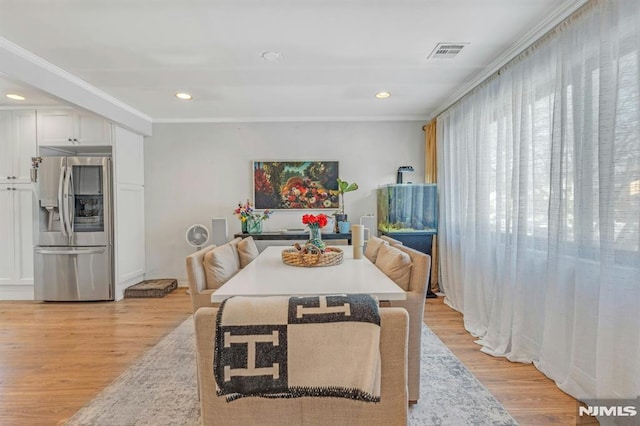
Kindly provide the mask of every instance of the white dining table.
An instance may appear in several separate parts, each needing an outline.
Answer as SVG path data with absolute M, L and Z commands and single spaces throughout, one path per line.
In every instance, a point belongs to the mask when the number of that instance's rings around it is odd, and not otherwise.
M 353 246 L 343 246 L 343 261 L 340 265 L 317 267 L 302 267 L 288 265 L 282 262 L 281 252 L 290 247 L 276 246 L 269 246 L 255 259 L 212 294 L 211 301 L 218 303 L 232 296 L 272 296 L 283 295 L 298 296 L 344 294 L 369 294 L 377 297 L 379 301 L 406 300 L 406 293 L 371 262 L 367 258 L 353 259 Z

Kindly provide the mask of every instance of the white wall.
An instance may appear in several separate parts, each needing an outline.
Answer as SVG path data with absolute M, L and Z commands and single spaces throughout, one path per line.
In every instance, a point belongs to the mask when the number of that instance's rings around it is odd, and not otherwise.
M 376 211 L 375 189 L 381 185 L 395 182 L 397 167 L 403 165 L 413 165 L 416 171 L 405 175 L 405 181 L 424 182 L 424 135 L 421 122 L 314 122 L 310 123 L 243 123 L 221 124 L 209 123 L 153 124 L 153 137 L 145 138 L 145 179 L 146 279 L 173 278 L 186 281 L 185 259 L 194 249 L 186 243 L 184 235 L 190 224 L 201 223 L 210 229 L 212 217 L 228 217 L 229 235 L 240 231 L 240 223 L 232 213 L 238 202 L 252 197 L 252 160 L 338 160 L 340 177 L 344 180 L 359 183 L 359 190 L 345 194 L 346 211 L 351 221 L 358 221 L 360 216 Z M 264 231 L 301 227 L 301 211 L 277 211 L 264 225 Z

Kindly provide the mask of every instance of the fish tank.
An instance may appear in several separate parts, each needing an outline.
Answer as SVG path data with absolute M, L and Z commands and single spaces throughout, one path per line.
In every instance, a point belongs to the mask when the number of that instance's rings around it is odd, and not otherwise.
M 377 189 L 377 228 L 382 234 L 415 233 L 437 233 L 437 184 L 390 184 Z

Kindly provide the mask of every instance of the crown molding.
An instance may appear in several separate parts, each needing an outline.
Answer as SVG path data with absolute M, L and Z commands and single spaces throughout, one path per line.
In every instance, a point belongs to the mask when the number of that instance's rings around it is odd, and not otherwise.
M 415 121 L 426 122 L 424 116 L 387 116 L 383 117 L 373 116 L 325 116 L 323 117 L 313 116 L 311 117 L 231 117 L 213 118 L 209 117 L 197 118 L 162 118 L 153 120 L 154 124 L 203 123 L 255 123 L 288 122 L 379 122 L 402 121 Z
M 56 99 L 86 109 L 109 119 L 140 134 L 150 135 L 152 119 L 148 116 L 89 84 L 83 80 L 6 39 L 0 36 L 0 74 L 19 83 L 41 90 Z
M 499 70 L 554 28 L 589 1 L 590 0 L 568 0 L 550 14 L 523 37 L 493 61 L 480 73 L 475 76 L 456 91 L 439 107 L 430 112 L 426 121 L 429 121 L 443 112 L 480 84 Z

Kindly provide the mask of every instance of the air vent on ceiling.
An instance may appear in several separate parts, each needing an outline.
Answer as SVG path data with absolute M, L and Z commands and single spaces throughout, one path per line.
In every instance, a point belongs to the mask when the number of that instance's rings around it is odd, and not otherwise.
M 428 58 L 452 58 L 456 57 L 465 46 L 466 43 L 438 43 L 437 45 L 431 53 Z

